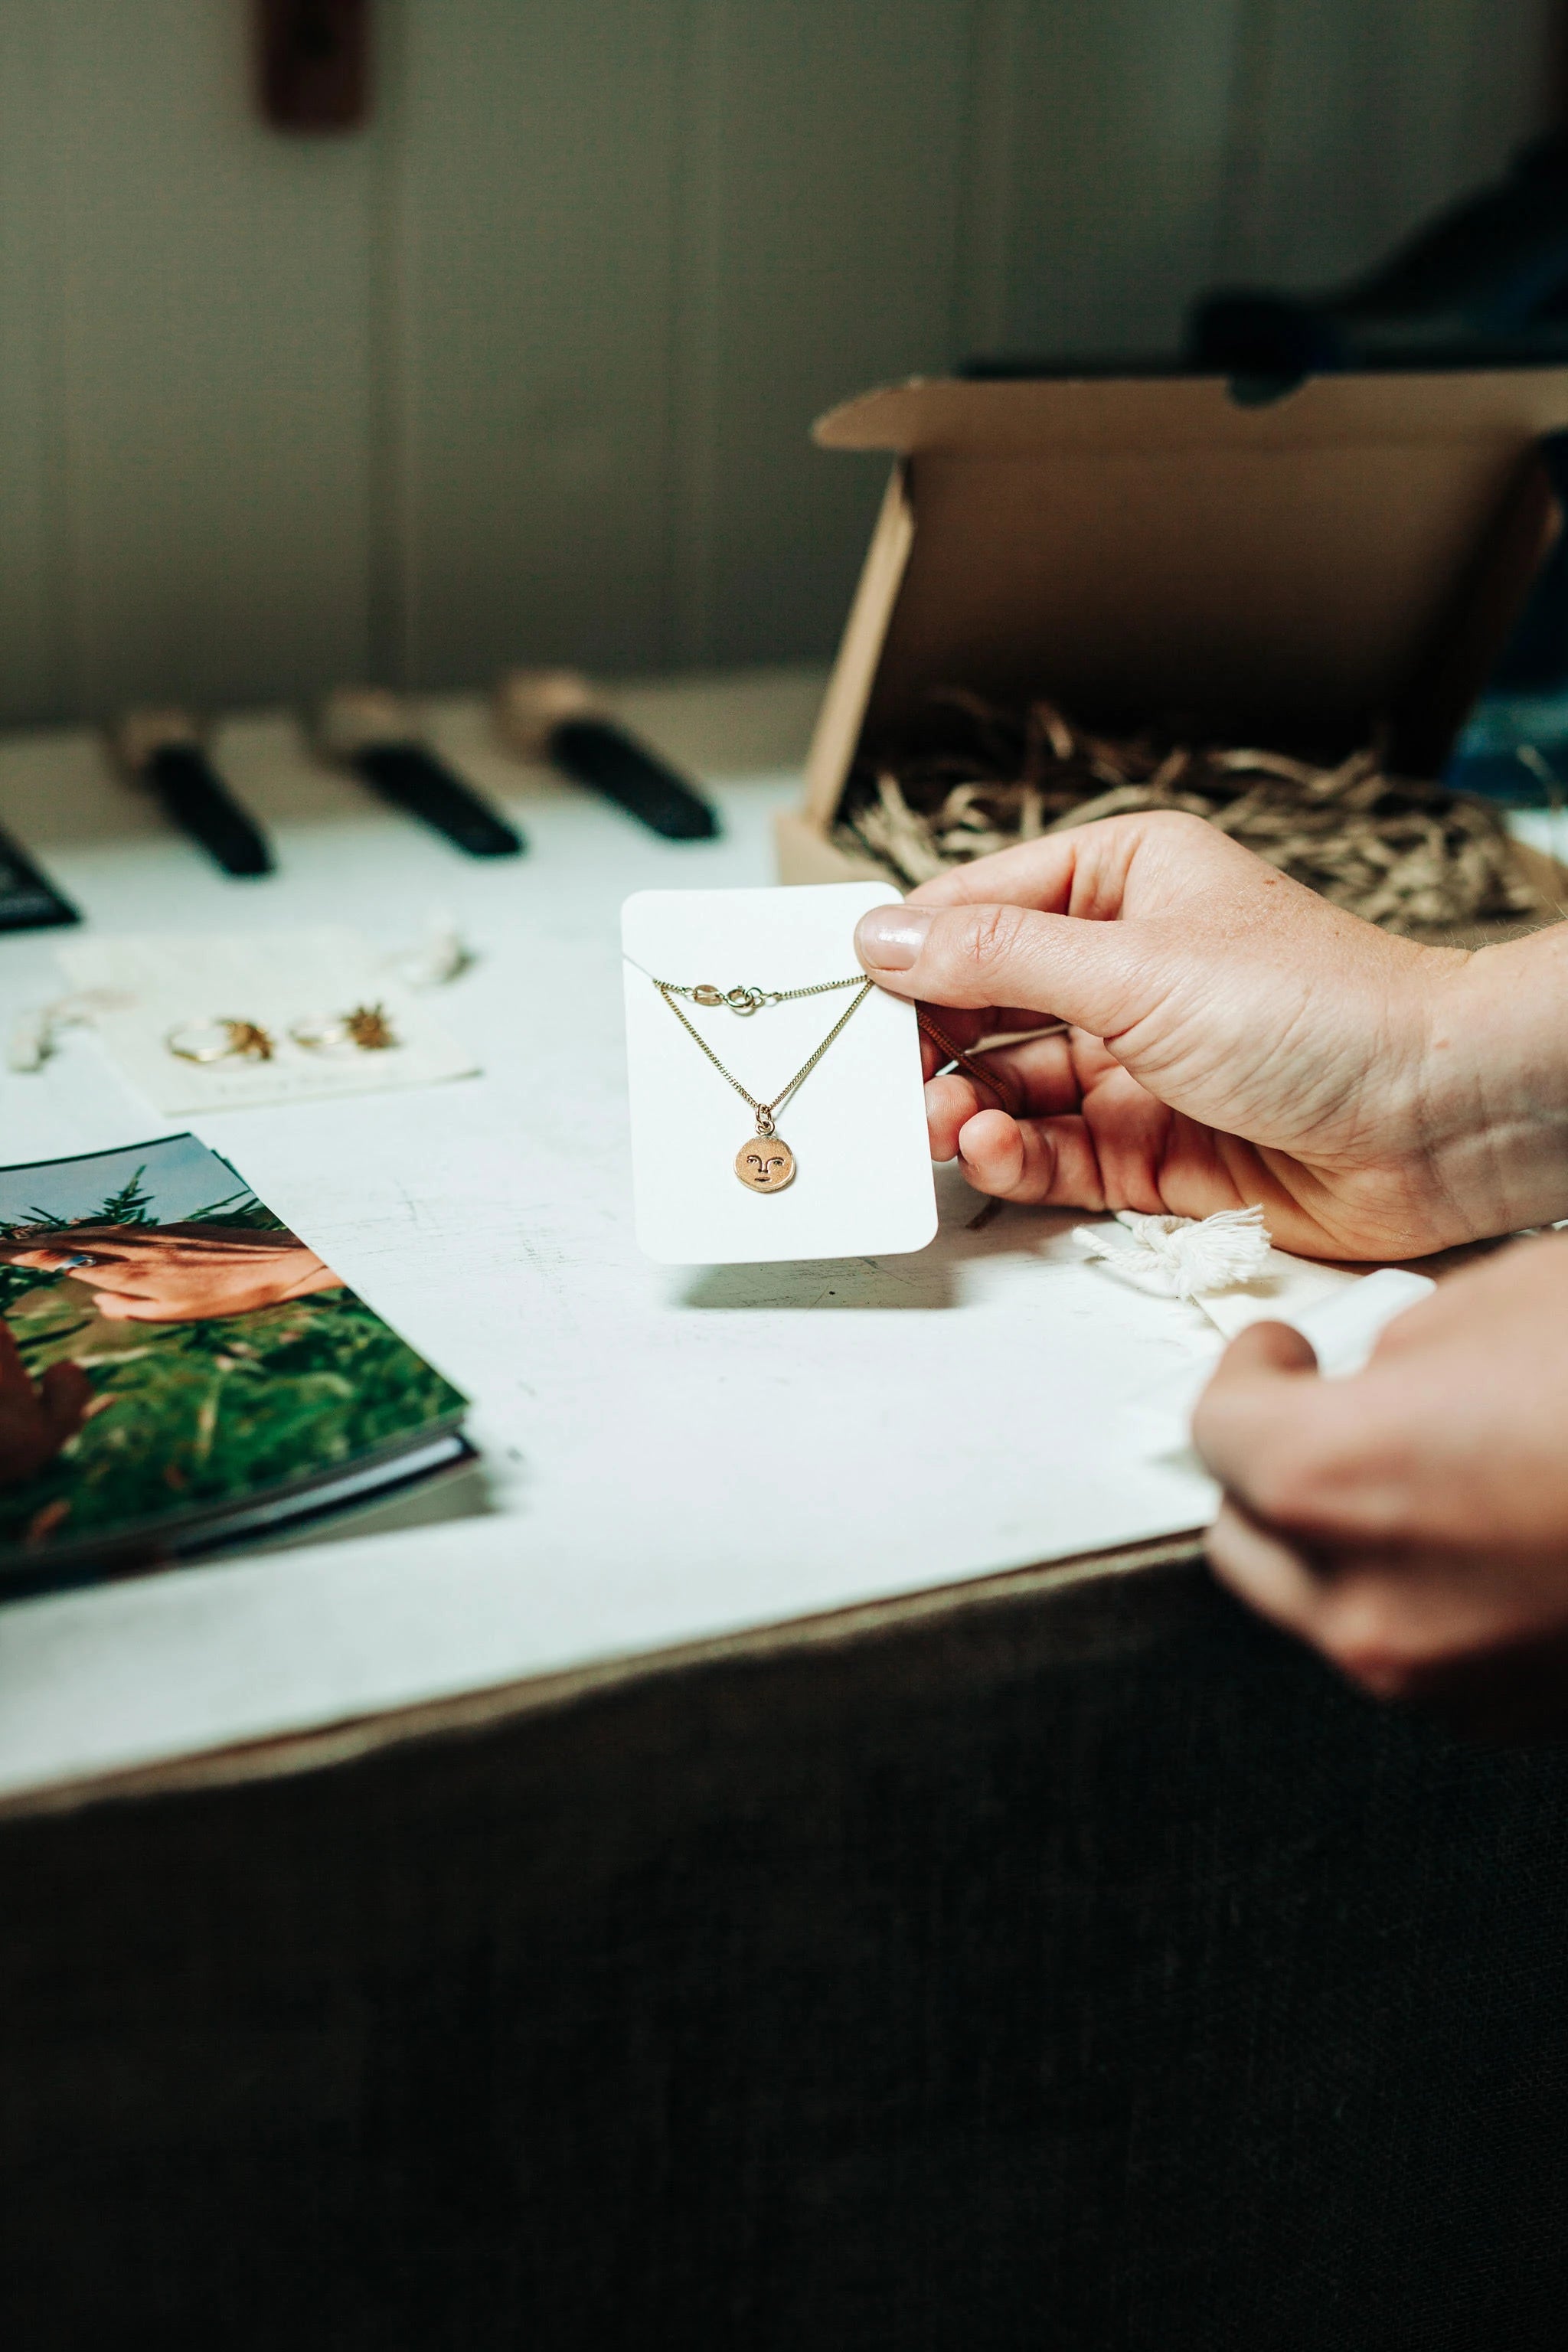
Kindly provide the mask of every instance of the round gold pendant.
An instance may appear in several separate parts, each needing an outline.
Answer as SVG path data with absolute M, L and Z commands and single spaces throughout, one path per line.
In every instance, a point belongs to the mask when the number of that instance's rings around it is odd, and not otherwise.
M 744 1144 L 735 1157 L 734 1170 L 741 1181 L 753 1191 L 772 1193 L 784 1190 L 793 1180 L 796 1169 L 794 1155 L 782 1139 L 775 1134 L 768 1137 L 756 1136 Z

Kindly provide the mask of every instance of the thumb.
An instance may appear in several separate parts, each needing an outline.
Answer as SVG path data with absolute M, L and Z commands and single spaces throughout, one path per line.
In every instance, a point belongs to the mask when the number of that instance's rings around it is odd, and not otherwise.
M 1260 1372 L 1273 1371 L 1289 1373 L 1316 1370 L 1318 1359 L 1310 1340 L 1292 1325 L 1271 1319 L 1261 1319 L 1245 1327 L 1226 1348 L 1210 1384 L 1209 1393 L 1227 1391 L 1233 1383 L 1249 1382 Z
M 958 1009 L 1002 1007 L 1068 1022 L 1102 1038 L 1116 1034 L 1139 1013 L 1136 957 L 1125 926 L 999 904 L 934 907 L 905 902 L 873 908 L 859 919 L 854 942 L 863 968 L 879 983 L 900 996 Z
M 1302 1434 L 1304 1384 L 1317 1370 L 1317 1357 L 1309 1340 L 1291 1327 L 1270 1319 L 1247 1326 L 1230 1344 L 1198 1402 L 1193 1420 L 1193 1441 L 1201 1458 L 1225 1486 L 1259 1502 L 1282 1447 L 1288 1454 Z

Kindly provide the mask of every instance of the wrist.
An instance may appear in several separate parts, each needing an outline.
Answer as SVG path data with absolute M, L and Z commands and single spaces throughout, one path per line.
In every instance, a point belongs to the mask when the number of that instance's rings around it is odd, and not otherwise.
M 1471 1238 L 1487 1237 L 1568 1218 L 1568 924 L 1559 924 L 1524 940 L 1475 951 L 1447 969 L 1426 992 L 1422 1122 L 1429 1160 L 1443 1192 Z

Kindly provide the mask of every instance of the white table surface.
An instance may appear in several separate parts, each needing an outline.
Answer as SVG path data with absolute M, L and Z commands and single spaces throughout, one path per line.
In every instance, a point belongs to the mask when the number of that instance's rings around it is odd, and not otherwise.
M 485 1458 L 463 1515 L 0 1608 L 0 1791 L 16 1792 L 679 1644 L 1191 1528 L 1208 1516 L 1212 1491 L 1194 1469 L 1140 1459 L 1129 1420 L 1138 1391 L 1217 1344 L 1197 1311 L 1135 1293 L 1080 1261 L 1060 1216 L 1009 1210 L 974 1232 L 977 1197 L 940 1171 L 942 1229 L 930 1250 L 908 1258 L 716 1270 L 660 1268 L 640 1258 L 631 1237 L 617 909 L 633 888 L 771 881 L 770 813 L 791 799 L 821 679 L 796 673 L 627 691 L 625 713 L 710 782 L 726 821 L 720 843 L 669 846 L 588 796 L 515 764 L 490 745 L 478 703 L 440 705 L 437 735 L 477 782 L 511 804 L 531 841 L 523 861 L 472 862 L 310 760 L 287 719 L 232 721 L 220 747 L 227 774 L 273 832 L 282 870 L 265 883 L 228 883 L 109 775 L 89 736 L 55 734 L 0 742 L 0 815 L 101 929 L 268 929 L 347 920 L 391 949 L 447 907 L 479 952 L 474 971 L 430 1001 L 480 1056 L 485 1076 L 437 1089 L 209 1118 L 200 1130 L 324 1256 L 475 1400 L 470 1430 Z M 39 1076 L 0 1075 L 0 1160 L 101 1149 L 177 1129 L 119 1085 L 89 1034 L 76 1034 Z M 0 938 L 0 1023 L 59 992 L 54 935 Z

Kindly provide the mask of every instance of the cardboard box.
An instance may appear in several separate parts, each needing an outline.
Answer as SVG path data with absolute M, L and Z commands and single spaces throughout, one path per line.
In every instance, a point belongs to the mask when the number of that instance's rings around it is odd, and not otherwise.
M 872 392 L 819 420 L 815 437 L 826 449 L 889 449 L 897 457 L 811 747 L 805 806 L 776 820 L 780 879 L 806 884 L 881 873 L 834 844 L 830 832 L 859 743 L 913 725 L 929 688 L 959 685 L 1003 701 L 1049 696 L 1070 715 L 1131 732 L 1172 709 L 1189 714 L 1194 737 L 1342 756 L 1386 728 L 1390 766 L 1417 777 L 1438 775 L 1561 522 L 1535 443 L 1568 424 L 1568 369 L 1317 378 L 1267 405 L 1242 405 L 1223 379 L 911 383 Z M 1568 877 L 1551 860 L 1520 851 L 1531 879 L 1568 898 Z

